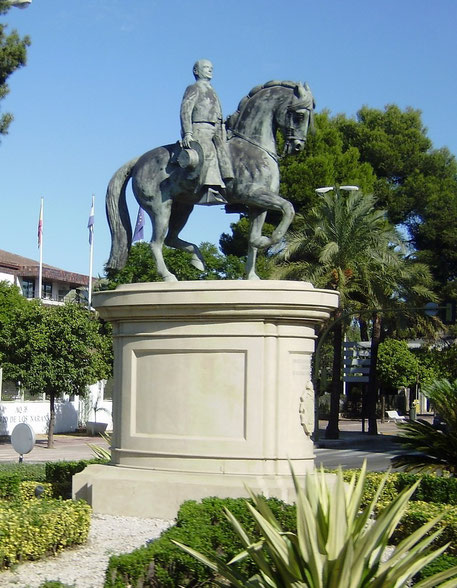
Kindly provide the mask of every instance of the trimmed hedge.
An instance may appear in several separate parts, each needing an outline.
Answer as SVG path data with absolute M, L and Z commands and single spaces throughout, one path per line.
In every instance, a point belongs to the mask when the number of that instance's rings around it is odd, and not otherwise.
M 419 501 L 415 501 L 410 503 L 404 516 L 401 520 L 392 538 L 394 543 L 398 543 L 404 538 L 409 536 L 417 529 L 437 516 L 444 513 L 444 517 L 428 534 L 430 535 L 439 528 L 442 529 L 441 535 L 434 541 L 433 546 L 441 546 L 450 543 L 446 551 L 447 555 L 457 555 L 457 507 L 449 505 L 436 504 Z
M 37 484 L 46 482 L 45 464 L 17 464 L 0 464 L 0 499 L 5 499 L 10 500 L 18 496 L 20 485 L 22 481 L 32 481 Z
M 45 478 L 48 483 L 52 484 L 54 497 L 61 497 L 64 499 L 70 499 L 72 495 L 72 476 L 84 470 L 87 465 L 92 464 L 101 464 L 108 463 L 108 460 L 96 459 L 91 460 L 67 461 L 47 462 L 45 465 Z
M 457 565 L 457 556 L 453 556 L 444 554 L 423 568 L 419 574 L 415 577 L 415 581 L 427 578 L 439 572 L 444 571 L 453 567 Z
M 390 473 L 382 493 L 379 499 L 380 503 L 390 502 L 395 497 L 404 489 L 410 487 L 420 478 L 421 483 L 411 498 L 411 501 L 420 501 L 430 503 L 436 503 L 457 506 L 457 478 L 403 473 Z M 376 472 L 367 472 L 363 502 L 363 506 L 368 505 L 374 496 L 376 490 L 385 474 Z M 353 474 L 359 472 L 359 470 L 343 470 L 343 479 L 348 482 Z
M 127 585 L 135 586 L 172 588 L 178 586 L 211 585 L 214 576 L 212 571 L 170 542 L 173 539 L 185 544 L 208 556 L 216 554 L 226 561 L 244 549 L 223 512 L 224 506 L 230 510 L 247 530 L 253 540 L 260 535 L 243 499 L 228 499 L 208 498 L 199 503 L 192 501 L 185 502 L 178 512 L 176 525 L 164 532 L 158 540 L 128 554 L 111 557 L 105 577 L 105 588 L 121 588 Z M 406 512 L 393 537 L 394 543 L 410 535 L 418 528 L 444 511 L 445 517 L 438 525 L 444 530 L 434 545 L 438 546 L 451 542 L 446 555 L 457 555 L 457 506 L 433 503 L 417 500 L 418 496 L 426 496 L 429 500 L 437 494 L 441 499 L 454 493 L 453 479 L 429 477 L 421 492 L 417 492 L 415 501 L 411 501 Z M 268 503 L 285 530 L 296 531 L 296 516 L 295 507 L 274 499 L 267 499 Z M 397 495 L 400 487 L 410 486 L 417 477 L 403 474 L 391 474 L 381 497 L 380 509 Z M 368 473 L 364 503 L 369 503 L 380 480 L 385 474 Z M 240 563 L 238 569 L 247 578 L 256 572 L 248 559 Z M 440 492 L 436 491 L 437 486 L 441 488 Z M 342 473 L 349 478 L 350 474 Z
M 215 552 L 224 559 L 230 559 L 244 548 L 223 513 L 224 506 L 234 514 L 253 538 L 259 538 L 259 532 L 247 507 L 245 499 L 221 499 L 212 497 L 203 499 L 201 503 L 185 501 L 178 512 L 176 525 L 164 532 L 159 539 L 128 554 L 111 556 L 105 578 L 105 588 L 123 588 L 129 585 L 134 586 L 172 588 L 179 586 L 192 586 L 207 585 L 214 577 L 212 571 L 172 543 L 172 538 L 207 554 Z M 288 505 L 276 499 L 272 498 L 266 501 L 283 528 L 296 529 L 296 513 L 294 505 Z M 238 568 L 247 578 L 254 573 L 254 568 L 249 560 L 238 563 Z
M 0 501 L 0 568 L 7 568 L 21 561 L 38 559 L 45 555 L 56 554 L 64 548 L 86 542 L 89 533 L 91 509 L 84 501 L 65 501 L 53 499 L 23 501 Z
M 45 499 L 46 498 L 53 498 L 53 492 L 52 485 L 46 482 L 40 483 L 33 481 L 24 481 L 20 483 L 18 497 L 19 501 L 24 501 L 33 500 L 37 498 Z M 36 491 L 37 487 L 42 487 L 43 491 L 41 495 L 39 496 L 36 495 Z
M 22 480 L 31 480 L 43 482 L 46 478 L 45 465 L 44 463 L 34 463 L 4 462 L 0 464 L 0 479 L 4 473 L 8 475 L 14 473 Z
M 68 461 L 48 462 L 45 464 L 13 464 L 9 463 L 0 465 L 0 499 L 11 500 L 19 496 L 20 488 L 23 481 L 33 482 L 37 485 L 51 484 L 52 488 L 52 494 L 54 498 L 71 499 L 72 489 L 72 479 L 73 475 L 85 469 L 86 466 L 93 463 L 108 463 L 104 460 L 96 459 L 90 460 Z

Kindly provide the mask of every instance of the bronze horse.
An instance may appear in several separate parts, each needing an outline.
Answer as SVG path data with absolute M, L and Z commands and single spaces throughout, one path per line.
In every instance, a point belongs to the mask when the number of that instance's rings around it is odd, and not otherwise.
M 285 154 L 303 151 L 307 134 L 313 123 L 314 99 L 308 86 L 292 82 L 271 81 L 261 86 L 256 86 L 240 103 L 237 111 L 227 119 L 227 149 L 230 155 L 234 171 L 234 178 L 227 186 L 225 195 L 228 205 L 240 205 L 248 210 L 251 223 L 246 270 L 247 279 L 259 279 L 254 270 L 258 248 L 266 248 L 279 242 L 284 236 L 294 217 L 293 205 L 279 195 L 279 159 L 276 149 L 276 132 L 279 127 L 285 139 Z M 132 240 L 132 229 L 126 201 L 126 187 L 131 178 L 133 192 L 138 202 L 151 218 L 153 230 L 150 246 L 156 262 L 158 272 L 165 281 L 176 281 L 176 277 L 169 271 L 164 261 L 162 251 L 163 245 L 186 250 L 192 254 L 192 264 L 199 269 L 204 270 L 202 255 L 196 245 L 182 240 L 179 235 L 200 196 L 194 192 L 195 184 L 195 175 L 180 167 L 178 160 L 180 149 L 179 143 L 156 148 L 126 163 L 114 174 L 107 189 L 106 202 L 107 216 L 112 238 L 112 245 L 107 267 L 120 269 L 125 265 Z M 268 210 L 282 213 L 281 220 L 270 237 L 262 236 L 262 229 Z

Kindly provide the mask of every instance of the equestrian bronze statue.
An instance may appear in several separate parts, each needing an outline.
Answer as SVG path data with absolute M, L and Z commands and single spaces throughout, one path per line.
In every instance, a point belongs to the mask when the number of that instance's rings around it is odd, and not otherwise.
M 125 265 L 132 240 L 132 228 L 126 201 L 126 188 L 131 179 L 134 197 L 152 220 L 152 236 L 150 244 L 159 275 L 166 281 L 175 281 L 176 277 L 167 268 L 162 253 L 163 245 L 189 251 L 192 256 L 192 264 L 200 270 L 204 269 L 203 260 L 197 245 L 181 240 L 179 235 L 196 204 L 218 204 L 237 205 L 248 211 L 251 223 L 246 265 L 246 279 L 258 279 L 255 269 L 258 248 L 267 248 L 281 241 L 294 218 L 293 205 L 279 195 L 279 158 L 276 148 L 276 133 L 279 128 L 285 140 L 285 154 L 298 153 L 304 149 L 307 133 L 313 124 L 314 98 L 308 86 L 288 81 L 271 81 L 254 88 L 241 101 L 236 112 L 223 123 L 218 117 L 218 107 L 210 117 L 201 116 L 198 109 L 193 121 L 190 107 L 183 104 L 181 111 L 183 141 L 153 149 L 123 165 L 113 176 L 107 189 L 106 202 L 107 213 L 112 239 L 111 253 L 107 264 L 107 268 L 120 269 Z M 281 212 L 281 219 L 270 238 L 261 234 L 267 211 Z M 207 60 L 201 60 L 193 66 L 197 85 L 202 78 L 207 84 L 211 78 Z M 206 61 L 206 74 L 194 68 Z M 196 118 L 209 118 L 200 122 Z

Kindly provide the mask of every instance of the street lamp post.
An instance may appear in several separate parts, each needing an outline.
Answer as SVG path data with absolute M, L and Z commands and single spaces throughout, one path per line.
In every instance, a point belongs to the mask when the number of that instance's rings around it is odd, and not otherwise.
M 353 185 L 345 185 L 341 186 L 332 186 L 322 187 L 315 189 L 315 192 L 319 194 L 323 194 L 333 190 L 338 191 L 338 190 L 353 191 L 358 191 L 360 187 Z
M 8 3 L 10 6 L 15 7 L 22 9 L 26 8 L 31 4 L 32 0 L 9 0 Z

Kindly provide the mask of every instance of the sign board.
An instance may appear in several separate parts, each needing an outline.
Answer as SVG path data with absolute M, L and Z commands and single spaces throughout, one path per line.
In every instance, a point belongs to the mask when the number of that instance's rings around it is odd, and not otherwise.
M 343 374 L 343 381 L 348 382 L 352 382 L 367 383 L 369 380 L 369 375 L 371 360 L 371 342 L 344 342 L 343 347 Z
M 18 423 L 13 430 L 11 436 L 11 442 L 14 449 L 19 455 L 27 454 L 31 452 L 35 444 L 35 435 L 33 430 L 28 424 L 24 423 Z

